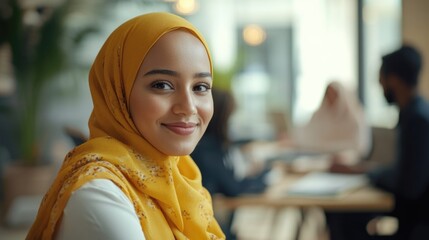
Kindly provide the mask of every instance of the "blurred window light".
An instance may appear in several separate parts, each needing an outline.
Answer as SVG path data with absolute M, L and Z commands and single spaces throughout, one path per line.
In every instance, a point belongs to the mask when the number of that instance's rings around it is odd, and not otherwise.
M 198 8 L 198 2 L 195 0 L 177 0 L 174 6 L 176 12 L 183 15 L 190 15 L 196 12 Z
M 380 86 L 378 76 L 381 63 L 381 57 L 399 47 L 402 41 L 401 34 L 401 16 L 402 8 L 401 1 L 397 0 L 364 0 L 363 12 L 364 48 L 363 50 L 364 54 L 364 96 L 366 104 L 366 112 L 370 123 L 374 126 L 393 128 L 396 125 L 398 117 L 398 111 L 396 107 L 388 104 L 384 98 L 382 89 Z
M 300 0 L 294 2 L 294 17 L 293 27 L 294 31 L 295 57 L 296 74 L 295 79 L 295 96 L 293 104 L 292 121 L 294 125 L 301 125 L 306 123 L 319 106 L 328 83 L 334 80 L 340 82 L 352 91 L 356 92 L 357 80 L 357 59 L 356 48 L 357 44 L 356 23 L 356 19 L 353 13 L 356 12 L 356 4 L 352 1 L 344 0 L 324 1 Z
M 247 25 L 243 30 L 243 38 L 244 40 L 248 45 L 255 46 L 262 44 L 265 41 L 266 37 L 266 33 L 264 29 L 258 25 L 254 24 L 249 24 L 251 25 Z

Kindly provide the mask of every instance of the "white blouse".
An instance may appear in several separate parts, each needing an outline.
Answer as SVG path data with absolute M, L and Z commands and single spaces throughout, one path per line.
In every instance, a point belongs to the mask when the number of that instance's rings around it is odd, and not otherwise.
M 127 197 L 112 181 L 105 179 L 95 179 L 85 184 L 77 190 L 73 192 L 63 212 L 63 215 L 55 237 L 56 240 L 93 240 L 97 239 L 110 240 L 144 240 L 145 238 L 138 218 L 134 208 L 131 202 Z

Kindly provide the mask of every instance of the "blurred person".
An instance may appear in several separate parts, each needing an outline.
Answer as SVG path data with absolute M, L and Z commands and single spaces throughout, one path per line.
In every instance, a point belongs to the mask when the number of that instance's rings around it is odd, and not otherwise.
M 398 228 L 396 234 L 391 238 L 405 240 L 429 239 L 429 139 L 429 104 L 418 92 L 419 75 L 422 65 L 422 57 L 418 50 L 411 46 L 406 45 L 393 52 L 382 57 L 382 63 L 379 75 L 379 80 L 382 87 L 386 101 L 397 106 L 400 112 L 396 130 L 398 134 L 397 143 L 396 159 L 388 165 L 366 170 L 367 176 L 372 184 L 393 194 L 395 199 L 395 207 L 390 214 L 398 218 Z M 335 226 L 330 226 L 333 233 L 332 239 L 370 239 L 366 232 L 367 223 L 375 215 L 361 213 L 357 216 L 351 213 L 347 215 L 343 214 L 334 221 Z
M 235 155 L 236 150 L 250 143 L 236 144 L 231 141 L 228 135 L 229 118 L 235 109 L 235 101 L 232 94 L 227 91 L 219 89 L 212 89 L 214 105 L 214 114 L 211 121 L 208 126 L 206 131 L 194 150 L 191 154 L 192 157 L 199 167 L 201 172 L 208 174 L 203 174 L 203 184 L 211 194 L 221 193 L 227 196 L 236 196 L 242 193 L 255 193 L 263 191 L 266 186 L 263 180 L 264 174 L 252 176 L 254 172 L 258 172 L 258 170 L 252 170 L 248 172 L 249 177 L 238 180 L 235 173 L 234 164 L 231 155 Z M 264 168 L 256 165 L 255 168 L 262 170 Z
M 263 170 L 253 175 L 240 179 L 236 177 L 236 175 L 233 161 L 238 161 L 234 158 L 241 156 L 233 153 L 241 154 L 228 136 L 228 125 L 231 114 L 234 112 L 236 106 L 233 96 L 230 92 L 219 89 L 212 89 L 214 105 L 214 114 L 212 119 L 208 126 L 206 131 L 191 155 L 198 166 L 202 174 L 202 184 L 212 195 L 217 194 L 222 194 L 229 197 L 234 197 L 246 193 L 259 193 L 265 190 L 266 184 L 264 179 L 268 170 Z M 228 240 L 235 238 L 230 231 L 232 216 L 223 227 Z
M 396 239 L 429 239 L 429 146 L 429 104 L 418 92 L 419 75 L 422 67 L 422 57 L 418 50 L 411 46 L 404 46 L 399 49 L 383 57 L 380 72 L 380 81 L 387 103 L 398 106 L 400 113 L 397 128 L 398 133 L 396 159 L 390 165 L 377 168 L 368 172 L 368 176 L 371 182 L 376 186 L 395 194 L 395 208 L 393 214 L 398 217 L 399 225 Z
M 311 119 L 304 125 L 292 128 L 289 133 L 283 134 L 283 138 L 273 141 L 259 141 L 246 147 L 246 152 L 252 153 L 260 159 L 267 160 L 280 160 L 284 159 L 287 161 L 299 159 L 296 157 L 315 154 L 318 155 L 311 159 L 323 159 L 323 169 L 326 169 L 325 162 L 329 168 L 333 169 L 338 166 L 353 166 L 360 163 L 369 156 L 372 145 L 371 127 L 368 125 L 364 111 L 357 98 L 356 95 L 344 88 L 339 82 L 333 81 L 327 85 L 324 96 L 319 107 L 312 115 Z M 319 154 L 326 155 L 326 158 L 318 156 Z
M 225 239 L 224 235 L 214 217 L 210 195 L 201 184 L 200 170 L 189 156 L 202 136 L 213 114 L 213 102 L 211 94 L 212 78 L 212 65 L 208 47 L 200 32 L 185 19 L 169 13 L 150 13 L 133 18 L 119 26 L 107 39 L 93 63 L 89 77 L 89 81 L 94 108 L 89 120 L 90 138 L 67 154 L 58 175 L 42 202 L 36 219 L 26 239 L 196 239 Z
M 292 145 L 299 149 L 326 152 L 332 152 L 337 153 L 337 157 L 350 160 L 358 160 L 367 156 L 369 152 L 371 144 L 371 132 L 366 120 L 364 112 L 355 94 L 346 90 L 339 82 L 334 81 L 328 84 L 322 101 L 320 106 L 313 114 L 310 120 L 306 125 L 293 129 L 290 139 Z

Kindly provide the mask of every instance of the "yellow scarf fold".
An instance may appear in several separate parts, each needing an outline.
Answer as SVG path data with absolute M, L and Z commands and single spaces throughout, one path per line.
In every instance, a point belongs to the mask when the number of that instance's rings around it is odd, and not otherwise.
M 89 181 L 102 178 L 110 180 L 118 186 L 132 202 L 140 221 L 146 239 L 221 239 L 225 238 L 213 215 L 210 196 L 201 184 L 201 175 L 198 168 L 189 156 L 167 156 L 156 149 L 139 134 L 129 114 L 129 98 L 133 84 L 140 66 L 149 50 L 162 35 L 177 29 L 184 29 L 198 38 L 204 45 L 210 58 L 207 44 L 199 32 L 187 21 L 170 13 L 153 13 L 135 17 L 121 25 L 108 38 L 96 58 L 90 72 L 89 79 L 94 108 L 89 121 L 90 140 L 70 152 L 67 156 L 54 182 L 42 202 L 36 219 L 26 239 L 52 239 L 71 193 Z

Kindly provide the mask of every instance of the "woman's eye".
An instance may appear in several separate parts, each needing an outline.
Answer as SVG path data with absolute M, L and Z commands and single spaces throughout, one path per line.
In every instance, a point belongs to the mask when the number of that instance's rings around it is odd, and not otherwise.
M 172 90 L 173 88 L 171 84 L 167 83 L 168 82 L 158 81 L 160 82 L 156 82 L 151 85 L 152 88 L 163 90 Z
M 206 84 L 200 84 L 196 85 L 193 89 L 194 91 L 199 92 L 206 92 L 210 90 L 211 89 L 210 85 Z

